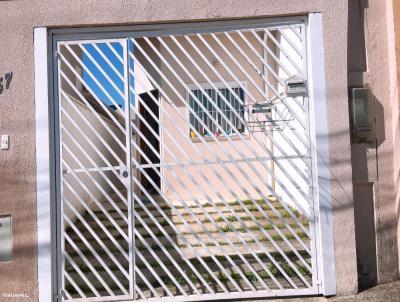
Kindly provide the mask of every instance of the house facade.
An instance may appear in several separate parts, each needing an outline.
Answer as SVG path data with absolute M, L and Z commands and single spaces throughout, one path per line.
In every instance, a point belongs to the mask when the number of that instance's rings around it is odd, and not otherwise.
M 351 294 L 374 285 L 399 280 L 400 136 L 398 82 L 398 0 L 320 1 L 138 1 L 134 2 L 46 1 L 1 1 L 0 6 L 0 84 L 0 133 L 1 139 L 0 162 L 0 301 L 185 301 L 255 299 L 277 297 L 328 296 Z

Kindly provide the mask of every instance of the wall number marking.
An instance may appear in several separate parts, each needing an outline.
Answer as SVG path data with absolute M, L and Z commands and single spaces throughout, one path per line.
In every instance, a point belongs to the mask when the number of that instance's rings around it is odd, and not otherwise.
M 11 82 L 13 77 L 13 72 L 11 71 L 7 73 L 3 76 L 5 77 L 1 76 L 0 77 L 0 94 L 2 94 L 3 93 L 5 89 L 9 89 L 10 87 Z

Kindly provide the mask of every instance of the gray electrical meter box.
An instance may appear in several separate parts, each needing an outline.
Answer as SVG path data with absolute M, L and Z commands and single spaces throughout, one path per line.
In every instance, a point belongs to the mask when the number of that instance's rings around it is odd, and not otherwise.
M 7 262 L 12 260 L 12 235 L 11 216 L 0 216 L 0 262 Z
M 353 88 L 351 92 L 351 107 L 350 105 L 352 128 L 352 135 L 353 141 L 360 143 L 373 141 L 374 125 L 374 107 L 371 89 L 369 88 Z

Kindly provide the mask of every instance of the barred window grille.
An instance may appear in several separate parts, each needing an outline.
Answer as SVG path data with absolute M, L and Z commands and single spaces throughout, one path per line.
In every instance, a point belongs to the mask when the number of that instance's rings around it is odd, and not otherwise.
M 203 136 L 211 136 L 211 131 L 215 136 L 224 135 L 234 136 L 245 131 L 244 123 L 243 122 L 245 118 L 244 110 L 245 96 L 242 88 L 232 88 L 231 90 L 227 88 L 218 89 L 219 93 L 214 89 L 202 89 L 207 93 L 208 97 L 199 89 L 192 89 L 189 95 L 189 105 L 193 111 L 190 111 L 190 137 L 197 137 L 196 131 Z

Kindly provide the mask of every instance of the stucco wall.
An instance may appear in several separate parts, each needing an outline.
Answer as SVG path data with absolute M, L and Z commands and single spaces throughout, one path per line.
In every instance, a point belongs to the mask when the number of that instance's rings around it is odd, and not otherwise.
M 184 1 L 175 0 L 167 1 L 159 0 L 119 1 L 39 1 L 0 1 L 0 74 L 12 71 L 14 75 L 11 87 L 0 96 L 0 134 L 9 134 L 11 138 L 11 149 L 7 151 L 0 151 L 0 165 L 2 173 L 0 177 L 0 214 L 12 214 L 14 221 L 14 261 L 0 264 L 0 301 L 17 301 L 2 295 L 9 293 L 24 293 L 27 297 L 23 301 L 37 301 L 36 276 L 36 245 L 35 150 L 33 28 L 39 26 L 59 27 L 167 22 L 199 20 L 208 20 L 303 14 L 310 12 L 322 12 L 323 16 L 327 93 L 329 116 L 331 167 L 335 179 L 332 190 L 333 197 L 336 268 L 338 293 L 343 294 L 357 291 L 357 281 L 354 230 L 354 219 L 351 178 L 349 126 L 347 108 L 347 1 L 343 0 L 272 0 L 202 1 L 198 0 Z
M 392 104 L 395 95 L 396 84 L 393 84 L 391 69 L 395 66 L 395 60 L 391 53 L 394 48 L 393 38 L 390 34 L 390 19 L 392 15 L 391 1 L 370 0 L 365 4 L 355 8 L 362 11 L 362 17 L 359 21 L 364 28 L 366 52 L 359 52 L 363 49 L 357 43 L 353 44 L 355 48 L 350 53 L 365 57 L 366 64 L 361 64 L 355 60 L 349 60 L 349 86 L 371 86 L 374 100 L 375 120 L 375 138 L 370 144 L 359 144 L 354 142 L 352 146 L 353 164 L 353 176 L 354 186 L 361 189 L 368 185 L 369 195 L 365 189 L 363 194 L 355 195 L 357 243 L 361 277 L 366 274 L 372 274 L 371 270 L 375 270 L 376 282 L 383 283 L 392 281 L 398 277 L 397 243 L 396 236 L 397 229 L 393 173 L 394 158 L 395 154 L 393 147 Z M 376 254 L 374 259 L 363 256 L 365 248 L 371 241 L 375 244 Z M 359 31 L 353 31 L 349 39 L 358 35 Z M 370 224 L 371 219 L 375 220 L 371 230 Z M 371 207 L 371 214 L 366 213 Z M 359 223 L 356 218 L 360 216 Z M 368 258 L 372 261 L 368 264 Z M 363 0 L 358 3 L 365 3 Z M 365 230 L 370 230 L 369 234 Z
M 394 171 L 395 193 L 396 204 L 395 209 L 397 216 L 397 228 L 398 244 L 399 260 L 400 258 L 400 103 L 399 92 L 398 88 L 400 79 L 400 1 L 395 0 L 392 1 L 393 7 L 393 12 L 394 38 L 394 48 L 396 64 L 396 69 L 394 73 L 396 77 L 394 83 L 394 88 L 392 102 L 393 135 L 393 139 L 394 161 Z M 399 272 L 400 270 L 400 263 L 399 265 Z

